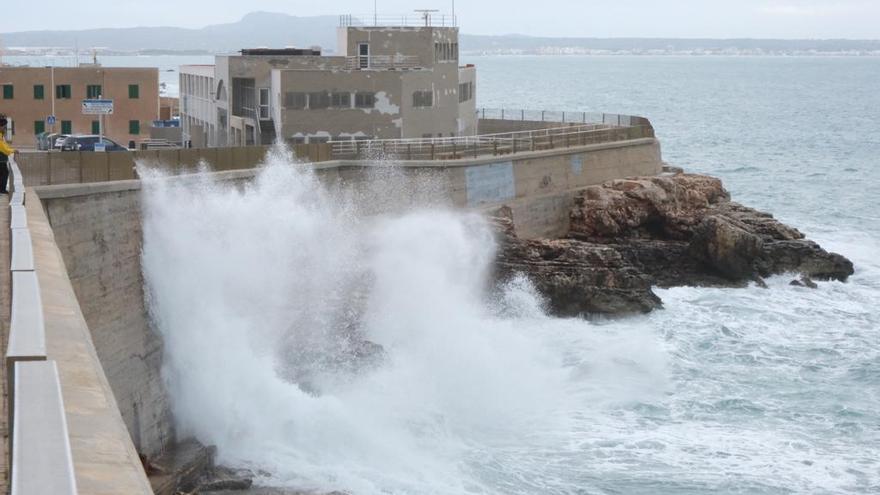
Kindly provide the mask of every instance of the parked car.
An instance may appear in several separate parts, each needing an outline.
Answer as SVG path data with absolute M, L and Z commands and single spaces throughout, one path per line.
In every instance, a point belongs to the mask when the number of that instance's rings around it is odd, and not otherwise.
M 54 141 L 50 141 L 53 143 L 51 149 L 58 149 L 60 150 L 62 146 L 64 141 L 70 135 L 64 134 L 55 134 L 51 139 L 55 140 Z
M 128 149 L 105 137 L 102 141 L 98 135 L 74 135 L 66 138 L 61 147 L 61 151 L 95 151 L 96 143 L 103 142 L 106 151 L 127 151 Z

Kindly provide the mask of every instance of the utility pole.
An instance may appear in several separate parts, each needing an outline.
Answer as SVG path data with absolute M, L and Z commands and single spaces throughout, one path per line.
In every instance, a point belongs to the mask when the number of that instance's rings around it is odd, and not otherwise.
M 372 25 L 377 26 L 378 24 L 377 5 L 377 0 L 374 0 L 374 24 Z
M 55 129 L 55 123 L 56 119 L 55 108 L 56 93 L 54 73 L 55 71 L 55 65 L 53 64 L 50 69 L 51 79 L 50 87 L 51 101 L 51 114 L 50 114 L 53 118 L 51 125 L 51 132 L 54 133 Z M 54 148 L 54 142 L 53 145 Z

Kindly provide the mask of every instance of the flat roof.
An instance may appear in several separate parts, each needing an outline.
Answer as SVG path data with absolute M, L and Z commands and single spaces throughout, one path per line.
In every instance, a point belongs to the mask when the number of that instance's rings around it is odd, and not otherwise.
M 246 56 L 321 56 L 321 50 L 313 48 L 304 49 L 298 48 L 282 48 L 278 49 L 268 48 L 251 48 L 240 50 L 241 55 Z

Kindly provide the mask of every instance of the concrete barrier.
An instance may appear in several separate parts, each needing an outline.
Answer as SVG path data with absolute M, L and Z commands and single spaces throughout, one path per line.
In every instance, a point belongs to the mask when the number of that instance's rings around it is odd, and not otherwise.
M 34 271 L 23 271 L 21 272 L 12 272 L 12 294 L 10 327 L 6 354 L 7 400 L 8 424 L 11 431 L 14 427 L 14 419 L 13 415 L 15 399 L 15 363 L 26 361 L 43 361 L 47 360 L 46 351 L 45 332 L 42 302 L 40 297 L 38 281 Z M 12 435 L 8 436 L 11 444 Z M 10 443 L 10 453 L 13 447 Z
M 218 171 L 250 169 L 260 165 L 270 147 L 262 145 L 244 147 L 155 150 L 141 150 L 130 152 L 33 152 L 21 154 L 18 159 L 23 170 L 15 176 L 21 179 L 21 190 L 26 186 L 35 186 L 137 179 L 134 171 L 136 163 L 141 162 L 157 166 L 173 174 L 195 173 L 198 163 L 205 162 Z M 314 162 L 330 160 L 330 147 L 326 144 L 296 145 L 293 150 L 298 157 Z
M 10 228 L 14 230 L 15 229 L 27 229 L 26 212 L 24 208 L 23 204 L 17 205 L 10 204 Z
M 22 229 L 11 229 L 11 262 L 10 266 L 12 271 L 34 271 L 34 259 L 32 250 L 31 237 L 28 228 Z
M 68 430 L 57 367 L 54 361 L 37 362 L 18 362 L 15 366 L 15 388 L 14 425 L 12 433 L 11 495 L 77 495 L 72 456 L 68 436 Z

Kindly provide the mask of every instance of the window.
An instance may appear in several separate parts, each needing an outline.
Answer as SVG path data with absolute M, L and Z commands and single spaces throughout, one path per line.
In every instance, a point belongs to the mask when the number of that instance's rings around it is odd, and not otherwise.
M 299 92 L 286 92 L 285 95 L 285 107 L 288 109 L 293 109 L 300 110 L 306 108 L 307 97 L 305 93 Z
M 128 85 L 128 97 L 131 99 L 138 99 L 139 97 L 139 85 L 137 84 L 132 84 Z
M 71 99 L 71 85 L 56 85 L 56 99 Z
M 474 98 L 474 82 L 467 82 L 465 83 L 460 83 L 459 88 L 459 101 L 460 103 L 468 101 Z
M 64 134 L 72 134 L 72 122 L 68 120 L 62 120 L 61 123 L 61 133 Z
M 91 123 L 91 133 L 94 134 L 100 134 L 100 125 L 98 120 L 93 120 Z
M 102 89 L 101 85 L 87 85 L 86 90 L 86 97 L 91 99 L 98 98 L 102 97 Z
M 13 99 L 14 97 L 14 86 L 10 84 L 4 84 L 3 87 L 3 99 Z
M 368 43 L 358 43 L 358 68 L 363 69 L 369 68 L 369 58 L 370 52 Z
M 41 133 L 45 132 L 45 122 L 41 120 L 37 120 L 39 121 L 34 121 L 34 134 L 37 135 Z
M 433 107 L 433 91 L 415 91 L 413 94 L 413 107 Z
M 133 135 L 137 135 L 140 134 L 140 122 L 137 120 L 130 120 L 129 123 L 129 134 Z
M 346 109 L 351 107 L 351 93 L 347 92 L 343 93 L 336 92 L 331 94 L 331 107 L 339 109 Z
M 34 99 L 39 100 L 45 99 L 44 98 L 44 86 L 42 85 L 34 85 L 33 88 L 33 95 Z
M 258 100 L 259 118 L 261 120 L 270 120 L 270 92 L 269 88 L 260 88 L 259 91 L 259 102 Z
M 355 108 L 374 108 L 376 99 L 375 97 L 375 93 L 369 92 L 359 92 L 355 94 Z
M 435 61 L 441 62 L 442 61 L 458 61 L 458 43 L 442 43 L 436 42 L 434 45 Z
M 309 94 L 309 109 L 327 109 L 330 105 L 330 94 L 325 92 L 313 92 Z

